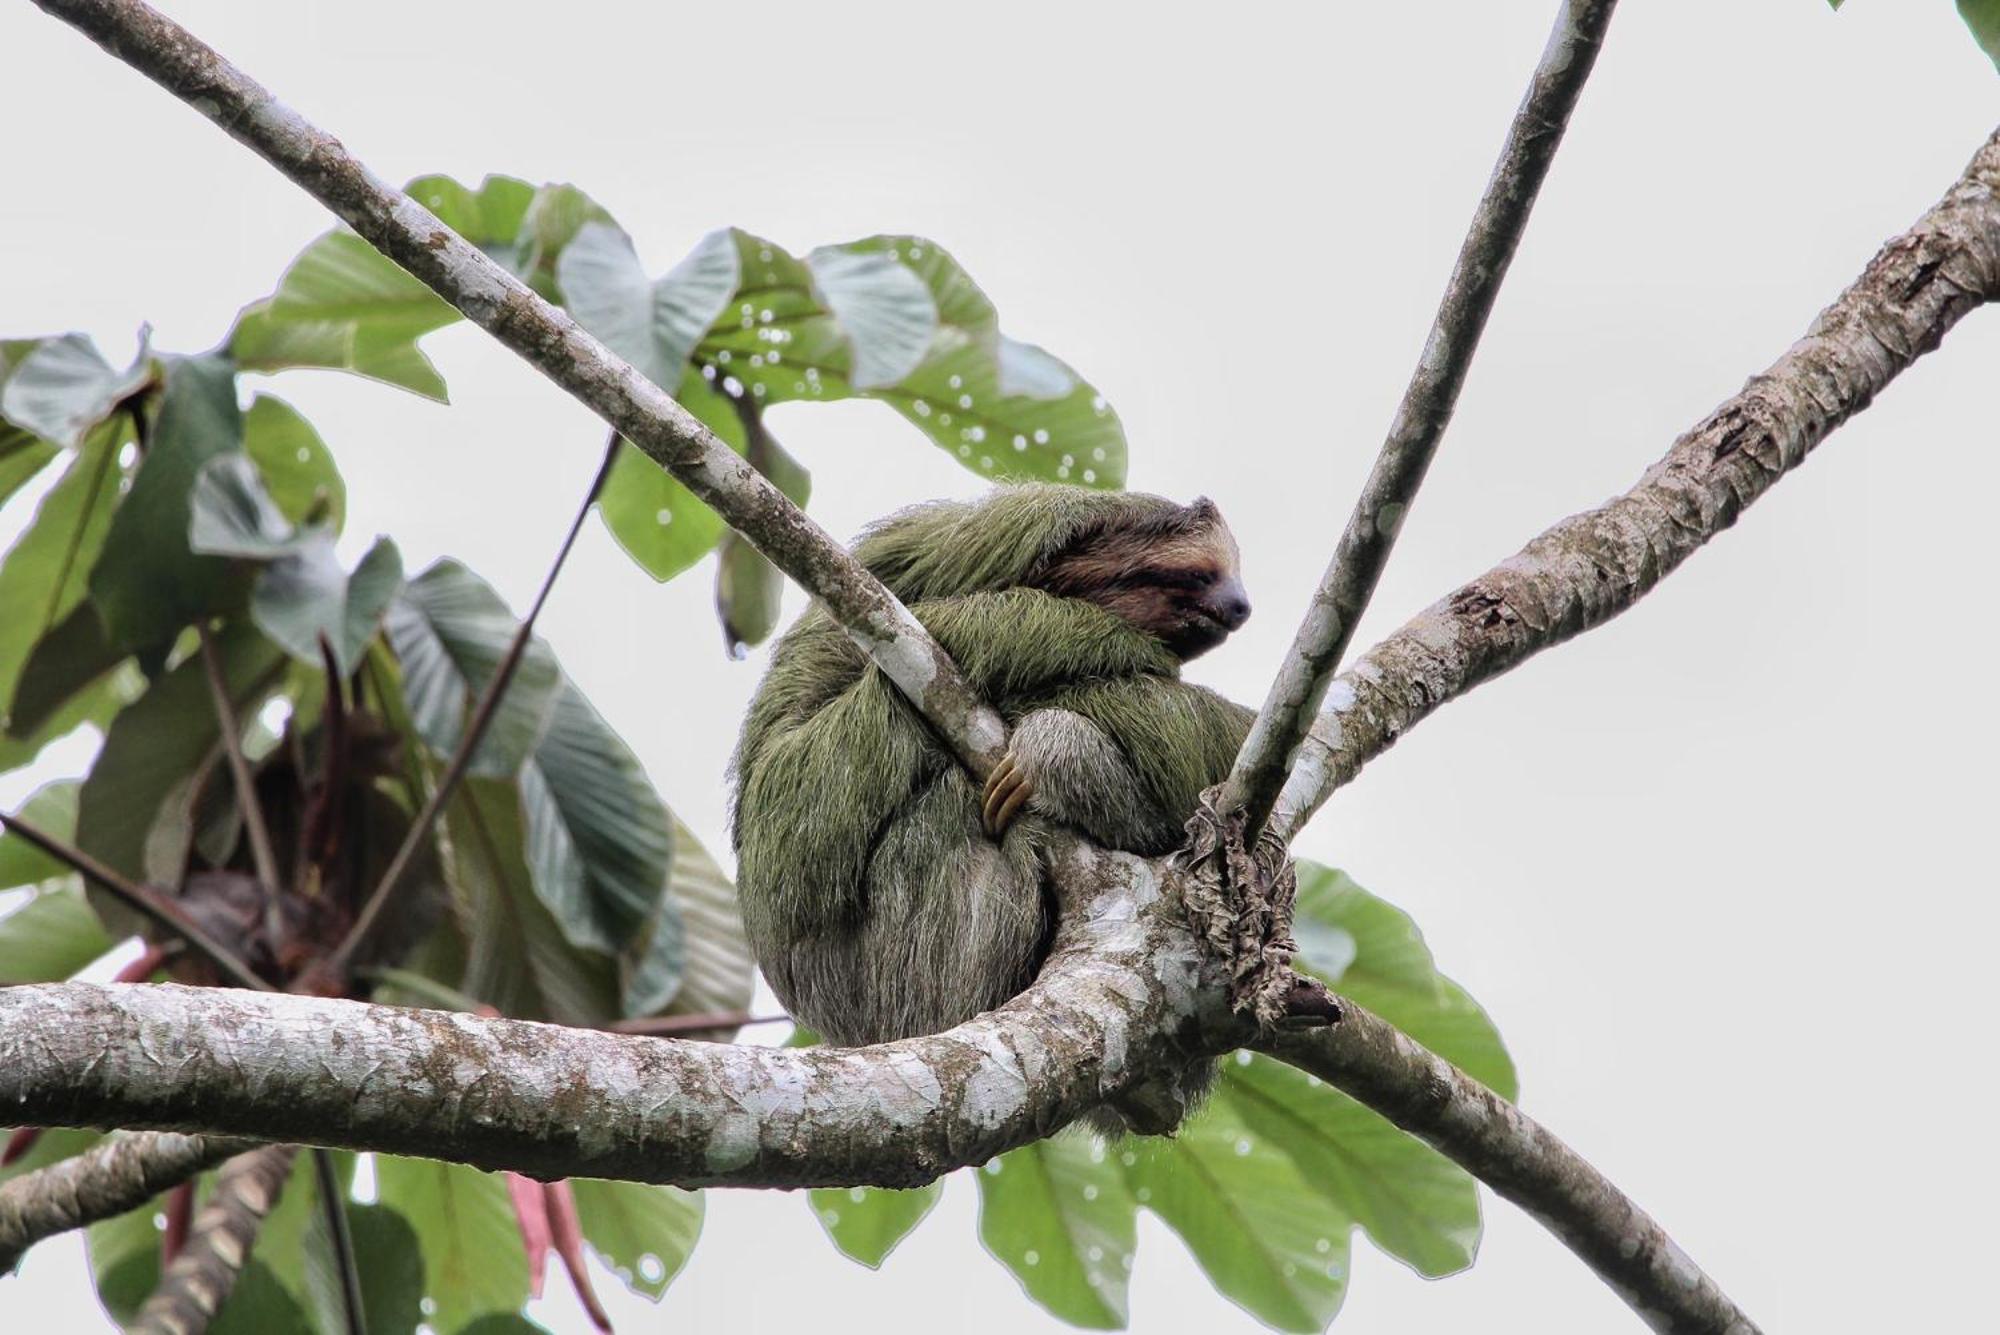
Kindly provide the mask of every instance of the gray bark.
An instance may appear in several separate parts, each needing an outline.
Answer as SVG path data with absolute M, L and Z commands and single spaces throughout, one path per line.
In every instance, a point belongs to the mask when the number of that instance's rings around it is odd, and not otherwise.
M 1345 653 L 1449 422 L 1484 328 L 1542 185 L 1602 44 L 1616 0 L 1563 0 L 1554 27 L 1472 221 L 1416 368 L 1383 444 L 1295 638 L 1233 768 L 1219 805 L 1224 813 L 1243 810 L 1251 833 L 1261 829 L 1327 690 L 1334 668 Z
M 1972 310 L 2000 295 L 2000 131 L 1974 155 L 1958 183 L 1908 231 L 1888 242 L 1857 279 L 1772 366 L 1685 435 L 1626 494 L 1555 525 L 1515 555 L 1417 615 L 1338 677 L 1273 812 L 1271 828 L 1288 839 L 1332 792 L 1439 706 L 1538 653 L 1623 612 L 1722 530 L 1848 418 L 1860 411 Z

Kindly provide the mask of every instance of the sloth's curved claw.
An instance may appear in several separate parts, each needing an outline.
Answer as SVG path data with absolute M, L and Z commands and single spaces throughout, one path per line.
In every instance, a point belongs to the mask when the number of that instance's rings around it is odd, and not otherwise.
M 994 768 L 985 783 L 982 805 L 982 824 L 988 837 L 997 841 L 1003 836 L 1033 791 L 1033 784 L 1010 751 Z

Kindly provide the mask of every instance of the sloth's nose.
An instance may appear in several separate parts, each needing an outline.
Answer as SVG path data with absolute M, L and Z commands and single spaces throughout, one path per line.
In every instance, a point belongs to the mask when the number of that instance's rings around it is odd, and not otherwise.
M 1233 631 L 1243 625 L 1250 615 L 1251 607 L 1247 594 L 1239 581 L 1231 578 L 1218 585 L 1214 592 L 1213 604 L 1216 617 L 1228 630 Z

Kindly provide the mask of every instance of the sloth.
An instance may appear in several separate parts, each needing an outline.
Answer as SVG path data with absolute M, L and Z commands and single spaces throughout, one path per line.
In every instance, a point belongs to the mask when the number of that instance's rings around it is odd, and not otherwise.
M 879 520 L 857 543 L 854 555 L 907 605 L 1010 726 L 1009 750 L 982 788 L 964 770 L 912 706 L 823 609 L 815 606 L 781 640 L 749 710 L 732 766 L 732 828 L 743 922 L 765 977 L 792 1014 L 831 1043 L 852 1046 L 941 1031 L 1000 1005 L 1031 983 L 1049 948 L 1055 914 L 1041 854 L 1058 826 L 1105 847 L 1153 857 L 1177 848 L 1202 791 L 1226 777 L 1254 713 L 1180 677 L 1180 665 L 1220 643 L 1250 615 L 1234 538 L 1214 504 L 1049 485 L 1009 485 L 976 500 L 926 503 Z

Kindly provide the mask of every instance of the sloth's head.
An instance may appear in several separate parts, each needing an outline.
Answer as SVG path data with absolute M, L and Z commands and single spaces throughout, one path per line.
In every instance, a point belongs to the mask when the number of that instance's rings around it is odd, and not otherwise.
M 1114 509 L 1098 524 L 1086 527 L 1050 557 L 1028 582 L 1057 595 L 1090 601 L 1163 643 L 1184 661 L 1212 649 L 1246 621 L 1252 609 L 1241 578 L 1239 547 L 1215 504 L 1203 497 L 1186 506 L 1155 497 L 1130 496 L 1126 499 L 1151 503 Z
M 876 524 L 856 548 L 861 560 L 899 596 L 909 603 L 1026 586 L 1091 602 L 1157 640 L 1185 661 L 1216 646 L 1247 619 L 1251 608 L 1240 577 L 1238 545 L 1215 505 L 1204 497 L 1186 505 L 1153 495 L 1034 483 L 999 486 L 978 500 L 933 502 L 909 508 Z

